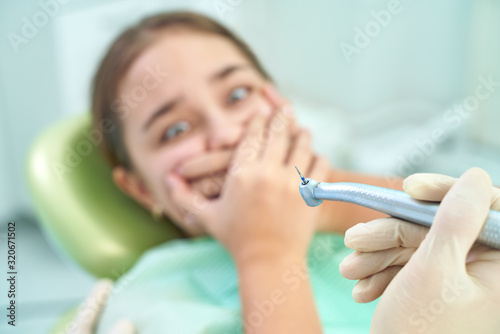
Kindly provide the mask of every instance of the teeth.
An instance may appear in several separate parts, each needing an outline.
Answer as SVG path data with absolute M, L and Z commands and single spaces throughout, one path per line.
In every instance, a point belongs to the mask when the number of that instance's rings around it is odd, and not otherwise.
M 219 198 L 220 194 L 215 194 L 211 196 L 207 196 L 207 198 L 211 200 Z
M 220 172 L 201 178 L 199 178 L 191 183 L 194 189 L 200 192 L 205 196 L 210 199 L 216 198 L 220 195 L 226 176 L 226 172 Z

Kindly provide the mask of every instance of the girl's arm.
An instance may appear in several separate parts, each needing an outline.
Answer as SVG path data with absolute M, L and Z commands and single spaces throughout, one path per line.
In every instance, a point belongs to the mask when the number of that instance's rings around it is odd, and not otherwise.
M 321 219 L 318 223 L 318 230 L 330 232 L 343 233 L 348 229 L 358 223 L 370 221 L 379 218 L 386 217 L 387 215 L 364 207 L 349 203 L 328 201 L 324 201 L 320 206 L 322 209 Z M 402 190 L 402 183 L 403 179 L 395 178 L 385 178 L 347 171 L 332 169 L 326 182 L 348 182 L 361 183 L 400 190 Z
M 267 333 L 307 333 L 311 334 L 323 333 L 317 312 L 307 268 L 306 258 L 304 256 L 294 257 L 290 256 L 288 252 L 283 251 L 275 256 L 268 254 L 263 258 L 258 260 L 242 261 L 236 263 L 239 280 L 243 314 L 242 318 L 244 333 L 262 334 Z

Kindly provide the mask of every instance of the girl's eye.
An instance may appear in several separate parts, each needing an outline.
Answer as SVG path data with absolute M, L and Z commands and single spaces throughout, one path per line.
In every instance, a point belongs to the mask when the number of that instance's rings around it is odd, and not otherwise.
M 185 121 L 180 121 L 175 123 L 167 129 L 164 133 L 162 137 L 162 141 L 167 141 L 178 136 L 184 132 L 189 130 L 190 129 L 190 125 Z
M 233 104 L 243 99 L 248 96 L 249 92 L 249 89 L 245 87 L 239 87 L 237 88 L 232 90 L 230 95 L 229 98 L 229 104 Z

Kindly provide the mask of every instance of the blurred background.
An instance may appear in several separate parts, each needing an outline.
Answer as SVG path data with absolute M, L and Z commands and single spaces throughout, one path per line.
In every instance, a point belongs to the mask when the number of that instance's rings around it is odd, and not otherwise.
M 495 184 L 500 184 L 500 1 L 496 0 L 399 0 L 342 1 L 256 0 L 140 0 L 22 0 L 0 2 L 0 191 L 0 252 L 6 254 L 7 221 L 16 221 L 19 265 L 18 326 L 13 330 L 3 319 L 0 328 L 1 333 L 45 333 L 64 310 L 82 300 L 96 279 L 54 249 L 39 228 L 25 178 L 26 155 L 37 136 L 50 125 L 66 117 L 89 111 L 90 82 L 98 62 L 113 38 L 126 27 L 148 14 L 170 9 L 192 9 L 215 18 L 236 31 L 253 49 L 284 94 L 293 101 L 300 121 L 313 131 L 315 147 L 337 167 L 382 175 L 388 178 L 419 172 L 437 172 L 457 176 L 471 166 L 480 166 L 489 172 Z M 5 281 L 1 279 L 0 310 L 7 304 Z

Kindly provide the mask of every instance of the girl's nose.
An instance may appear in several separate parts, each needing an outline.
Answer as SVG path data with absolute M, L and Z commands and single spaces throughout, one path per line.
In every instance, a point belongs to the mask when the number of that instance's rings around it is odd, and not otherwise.
M 220 149 L 232 148 L 236 145 L 241 133 L 242 129 L 242 124 L 233 119 L 225 113 L 219 111 L 211 114 L 208 119 L 208 134 L 207 145 L 209 150 Z

